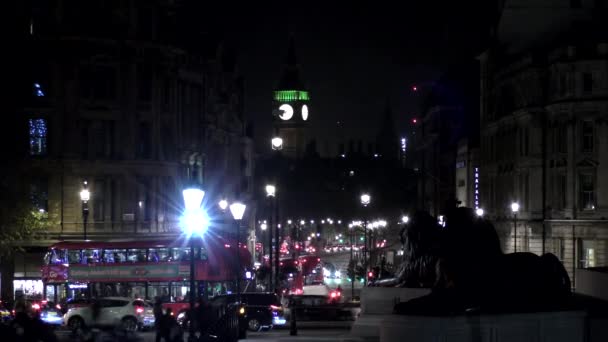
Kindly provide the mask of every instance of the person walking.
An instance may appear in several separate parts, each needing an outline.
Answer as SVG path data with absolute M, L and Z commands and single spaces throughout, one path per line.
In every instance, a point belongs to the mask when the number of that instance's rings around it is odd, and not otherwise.
M 155 320 L 155 331 L 156 333 L 155 342 L 160 342 L 162 337 L 161 332 L 161 327 L 163 319 L 164 319 L 163 314 L 162 302 L 160 297 L 156 296 L 155 299 L 153 307 L 153 312 Z

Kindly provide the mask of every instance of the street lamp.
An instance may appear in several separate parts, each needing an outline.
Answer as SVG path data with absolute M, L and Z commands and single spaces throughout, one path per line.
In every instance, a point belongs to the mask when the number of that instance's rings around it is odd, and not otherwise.
M 367 235 L 368 225 L 367 215 L 364 215 L 364 244 L 363 259 L 367 264 L 368 243 L 368 239 Z M 363 193 L 360 197 L 360 201 L 363 207 L 366 208 L 371 202 L 371 197 L 368 193 Z M 367 286 L 368 279 L 368 275 L 367 268 L 371 266 L 371 250 L 369 251 L 370 255 L 370 266 L 366 267 L 365 276 L 365 286 Z
M 282 150 L 283 144 L 283 139 L 280 137 L 276 136 L 272 138 L 271 141 L 272 150 Z
M 274 240 L 273 235 L 273 228 L 275 228 L 274 219 L 275 204 L 276 186 L 272 184 L 268 184 L 265 186 L 266 196 L 271 201 L 270 206 L 270 229 L 268 234 L 269 256 L 269 267 L 270 271 L 268 283 L 268 289 L 272 291 L 272 287 L 274 279 L 273 274 L 277 274 L 275 273 L 278 272 L 278 268 L 273 269 L 275 265 L 273 263 L 273 257 L 274 249 L 273 244 Z M 278 236 L 278 228 L 276 234 L 274 234 Z M 277 260 L 278 258 L 278 252 L 277 254 Z
M 90 198 L 90 192 L 88 189 L 88 184 L 86 180 L 83 183 L 83 188 L 80 192 L 80 197 L 82 204 L 82 210 L 83 226 L 84 240 L 88 239 L 87 238 L 87 225 L 89 210 L 88 206 L 88 202 Z
M 484 210 L 481 208 L 477 208 L 476 210 L 476 214 L 478 217 L 482 217 L 484 214 Z
M 350 237 L 349 235 L 350 246 L 349 251 L 350 249 L 350 257 L 349 266 L 352 266 L 351 281 L 351 302 L 355 301 L 354 300 L 354 285 L 356 277 L 356 269 L 355 265 L 353 261 L 353 250 L 354 246 L 353 239 L 353 226 L 354 225 L 350 224 L 348 225 L 349 229 Z
M 222 212 L 225 212 L 228 206 L 228 201 L 225 199 L 221 199 L 218 204 Z
M 183 218 L 183 225 L 185 232 L 189 239 L 190 249 L 190 274 L 189 305 L 190 315 L 189 334 L 188 341 L 195 341 L 195 328 L 193 320 L 195 316 L 195 295 L 196 291 L 195 282 L 195 255 L 194 240 L 196 236 L 202 237 L 208 228 L 208 221 L 201 205 L 205 192 L 201 189 L 197 187 L 190 187 L 182 191 L 185 207 Z
M 240 306 L 241 303 L 240 277 L 241 266 L 240 263 L 240 248 L 239 244 L 240 240 L 239 234 L 240 230 L 240 221 L 242 220 L 246 207 L 246 205 L 238 201 L 233 203 L 229 207 L 230 211 L 235 221 L 236 229 L 236 265 L 237 269 L 235 273 L 236 278 L 237 296 L 237 301 Z
M 405 216 L 402 216 L 401 221 L 402 223 L 407 224 L 409 221 L 409 217 L 407 215 L 403 215 Z
M 520 207 L 518 202 L 515 202 L 511 203 L 511 210 L 513 214 L 514 224 L 514 244 L 513 242 L 514 248 L 514 252 L 517 252 L 517 214 L 519 210 Z

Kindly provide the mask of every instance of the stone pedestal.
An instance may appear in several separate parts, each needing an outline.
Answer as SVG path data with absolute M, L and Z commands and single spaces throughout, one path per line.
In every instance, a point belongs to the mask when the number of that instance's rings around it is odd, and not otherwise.
M 427 341 L 431 342 L 472 341 L 479 342 L 520 341 L 539 342 L 543 341 L 560 342 L 585 342 L 585 329 L 586 313 L 581 311 L 568 311 L 566 312 L 546 312 L 497 315 L 447 316 L 436 317 L 392 315 L 384 317 L 379 326 L 379 342 L 400 341 Z

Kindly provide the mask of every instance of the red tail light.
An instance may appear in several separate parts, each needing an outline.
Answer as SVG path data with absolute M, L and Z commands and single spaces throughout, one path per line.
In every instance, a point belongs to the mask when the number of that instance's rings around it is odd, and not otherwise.
M 282 311 L 282 307 L 281 306 L 271 305 L 270 306 L 271 310 L 278 311 Z
M 144 308 L 142 307 L 136 307 L 136 313 L 140 314 L 144 312 Z
M 61 310 L 62 308 L 60 304 L 58 304 L 54 307 L 56 307 L 56 309 Z
M 35 310 L 40 310 L 40 305 L 37 303 L 36 303 L 32 305 L 32 308 Z
M 337 296 L 336 293 L 337 292 L 331 292 L 330 295 L 331 298 L 335 298 Z

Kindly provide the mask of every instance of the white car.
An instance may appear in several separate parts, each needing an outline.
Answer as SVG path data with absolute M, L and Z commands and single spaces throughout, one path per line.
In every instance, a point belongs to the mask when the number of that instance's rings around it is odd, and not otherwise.
M 92 304 L 87 306 L 70 308 L 67 313 L 63 316 L 63 324 L 72 330 L 76 330 L 85 326 L 91 326 L 95 325 L 102 326 L 121 326 L 128 330 L 134 331 L 140 328 L 148 328 L 154 326 L 155 318 L 154 318 L 152 306 L 143 300 L 124 297 L 106 297 L 93 300 L 98 303 L 100 308 L 99 316 L 94 323 L 92 313 Z

